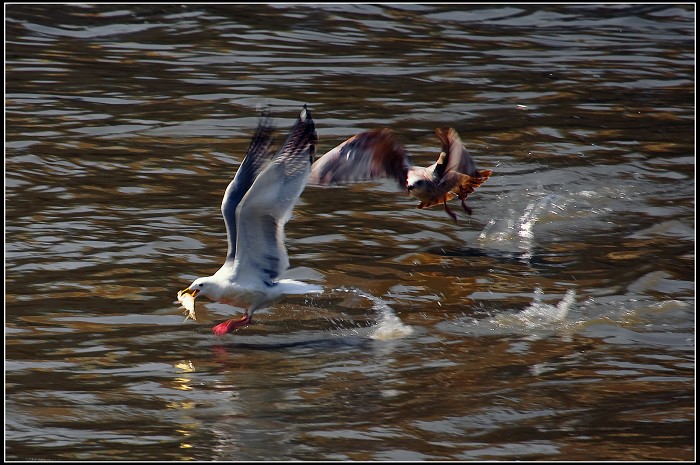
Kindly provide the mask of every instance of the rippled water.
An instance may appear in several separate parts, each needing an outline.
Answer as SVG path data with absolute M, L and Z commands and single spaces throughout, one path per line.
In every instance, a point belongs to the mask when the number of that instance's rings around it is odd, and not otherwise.
M 694 114 L 695 9 L 693 4 L 665 5 L 30 5 L 6 5 L 5 284 L 5 455 L 12 460 L 692 460 L 695 455 L 695 165 Z M 434 127 L 455 126 L 480 167 L 495 173 L 469 200 L 474 212 L 455 223 L 439 208 L 420 210 L 388 181 L 328 189 L 307 186 L 287 228 L 290 259 L 297 275 L 324 285 L 322 297 L 289 299 L 257 314 L 257 324 L 218 339 L 208 329 L 227 316 L 228 306 L 200 302 L 198 323 L 184 323 L 174 295 L 195 277 L 211 274 L 222 262 L 227 243 L 218 205 L 257 124 L 257 109 L 268 104 L 282 133 L 306 102 L 316 119 L 321 154 L 364 128 L 392 127 L 420 166 L 432 163 L 440 150 Z

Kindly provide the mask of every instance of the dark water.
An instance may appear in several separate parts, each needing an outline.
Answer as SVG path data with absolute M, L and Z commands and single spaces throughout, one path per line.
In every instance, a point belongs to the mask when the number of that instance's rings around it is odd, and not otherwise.
M 695 142 L 694 137 L 695 5 L 274 5 L 14 5 L 6 5 L 5 186 L 5 458 L 15 460 L 691 460 L 695 458 Z M 307 187 L 287 227 L 290 260 L 298 275 L 325 286 L 322 297 L 289 299 L 257 314 L 257 324 L 218 339 L 208 329 L 231 313 L 224 304 L 199 303 L 199 321 L 184 323 L 174 295 L 194 278 L 213 273 L 227 250 L 219 203 L 257 124 L 257 109 L 269 104 L 281 132 L 289 127 L 305 102 L 316 120 L 321 154 L 362 129 L 390 126 L 422 167 L 434 162 L 439 149 L 434 127 L 455 126 L 480 167 L 495 173 L 469 200 L 474 214 L 455 223 L 439 208 L 419 210 L 388 181 L 331 189 Z

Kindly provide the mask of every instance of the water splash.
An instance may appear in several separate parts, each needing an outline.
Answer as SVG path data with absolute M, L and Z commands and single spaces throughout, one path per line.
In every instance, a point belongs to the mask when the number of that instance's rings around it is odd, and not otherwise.
M 528 326 L 540 326 L 563 321 L 567 316 L 570 309 L 576 301 L 576 293 L 573 289 L 569 289 L 559 303 L 556 306 L 542 302 L 543 292 L 541 288 L 536 288 L 532 303 L 524 310 L 518 314 L 516 316 Z
M 501 220 L 491 219 L 485 227 L 479 236 L 479 240 L 492 243 L 511 244 L 523 250 L 525 254 L 523 258 L 527 259 L 532 256 L 534 247 L 534 226 L 547 212 L 556 213 L 564 208 L 558 203 L 563 203 L 563 199 L 555 194 L 549 194 L 527 204 L 522 215 L 518 215 L 514 209 L 510 208 L 508 212 L 507 218 Z
M 546 208 L 550 206 L 559 208 L 563 207 L 557 207 L 555 200 L 558 197 L 554 194 L 549 194 L 542 198 L 528 204 L 518 224 L 518 236 L 526 240 L 530 240 L 534 239 L 533 228 L 534 225 L 542 215 L 542 212 L 546 211 Z
M 576 292 L 572 289 L 568 290 L 560 302 L 555 305 L 548 304 L 542 301 L 543 293 L 542 288 L 536 288 L 534 292 L 534 296 L 530 305 L 522 311 L 516 314 L 506 315 L 499 315 L 494 318 L 494 323 L 503 326 L 513 327 L 514 326 L 523 326 L 527 328 L 542 328 L 549 327 L 564 322 L 570 310 L 576 301 Z
M 391 340 L 405 337 L 413 333 L 413 328 L 409 325 L 404 324 L 396 315 L 393 309 L 382 299 L 360 290 L 342 288 L 335 291 L 354 293 L 353 294 L 372 302 L 372 309 L 376 314 L 376 325 L 372 326 L 368 336 L 369 338 L 377 340 Z
M 373 309 L 377 311 L 379 315 L 377 323 L 373 328 L 369 335 L 370 339 L 385 340 L 390 340 L 405 337 L 413 333 L 413 328 L 410 326 L 405 324 L 397 317 L 389 306 L 382 302 L 375 302 Z

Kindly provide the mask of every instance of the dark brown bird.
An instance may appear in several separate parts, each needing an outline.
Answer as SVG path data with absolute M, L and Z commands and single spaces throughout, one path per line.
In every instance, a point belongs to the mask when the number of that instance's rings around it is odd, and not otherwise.
M 438 128 L 434 130 L 442 143 L 442 150 L 436 162 L 426 168 L 413 166 L 403 146 L 399 143 L 391 130 L 384 128 L 360 133 L 350 138 L 325 154 L 313 163 L 308 183 L 314 185 L 330 185 L 388 177 L 396 179 L 402 188 L 420 201 L 416 208 L 427 208 L 443 203 L 446 212 L 457 222 L 457 216 L 448 206 L 447 202 L 456 196 L 461 200 L 462 207 L 470 216 L 473 210 L 464 203 L 468 196 L 492 175 L 492 170 L 478 170 L 468 151 L 463 145 L 457 132 L 452 128 Z

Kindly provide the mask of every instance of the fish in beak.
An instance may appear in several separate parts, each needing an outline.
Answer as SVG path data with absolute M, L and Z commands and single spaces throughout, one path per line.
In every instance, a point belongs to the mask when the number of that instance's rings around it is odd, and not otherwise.
M 178 292 L 177 297 L 178 300 L 186 310 L 185 311 L 185 318 L 183 324 L 189 317 L 196 322 L 195 305 L 195 297 L 201 292 L 197 289 L 192 290 L 189 287 L 185 289 Z

